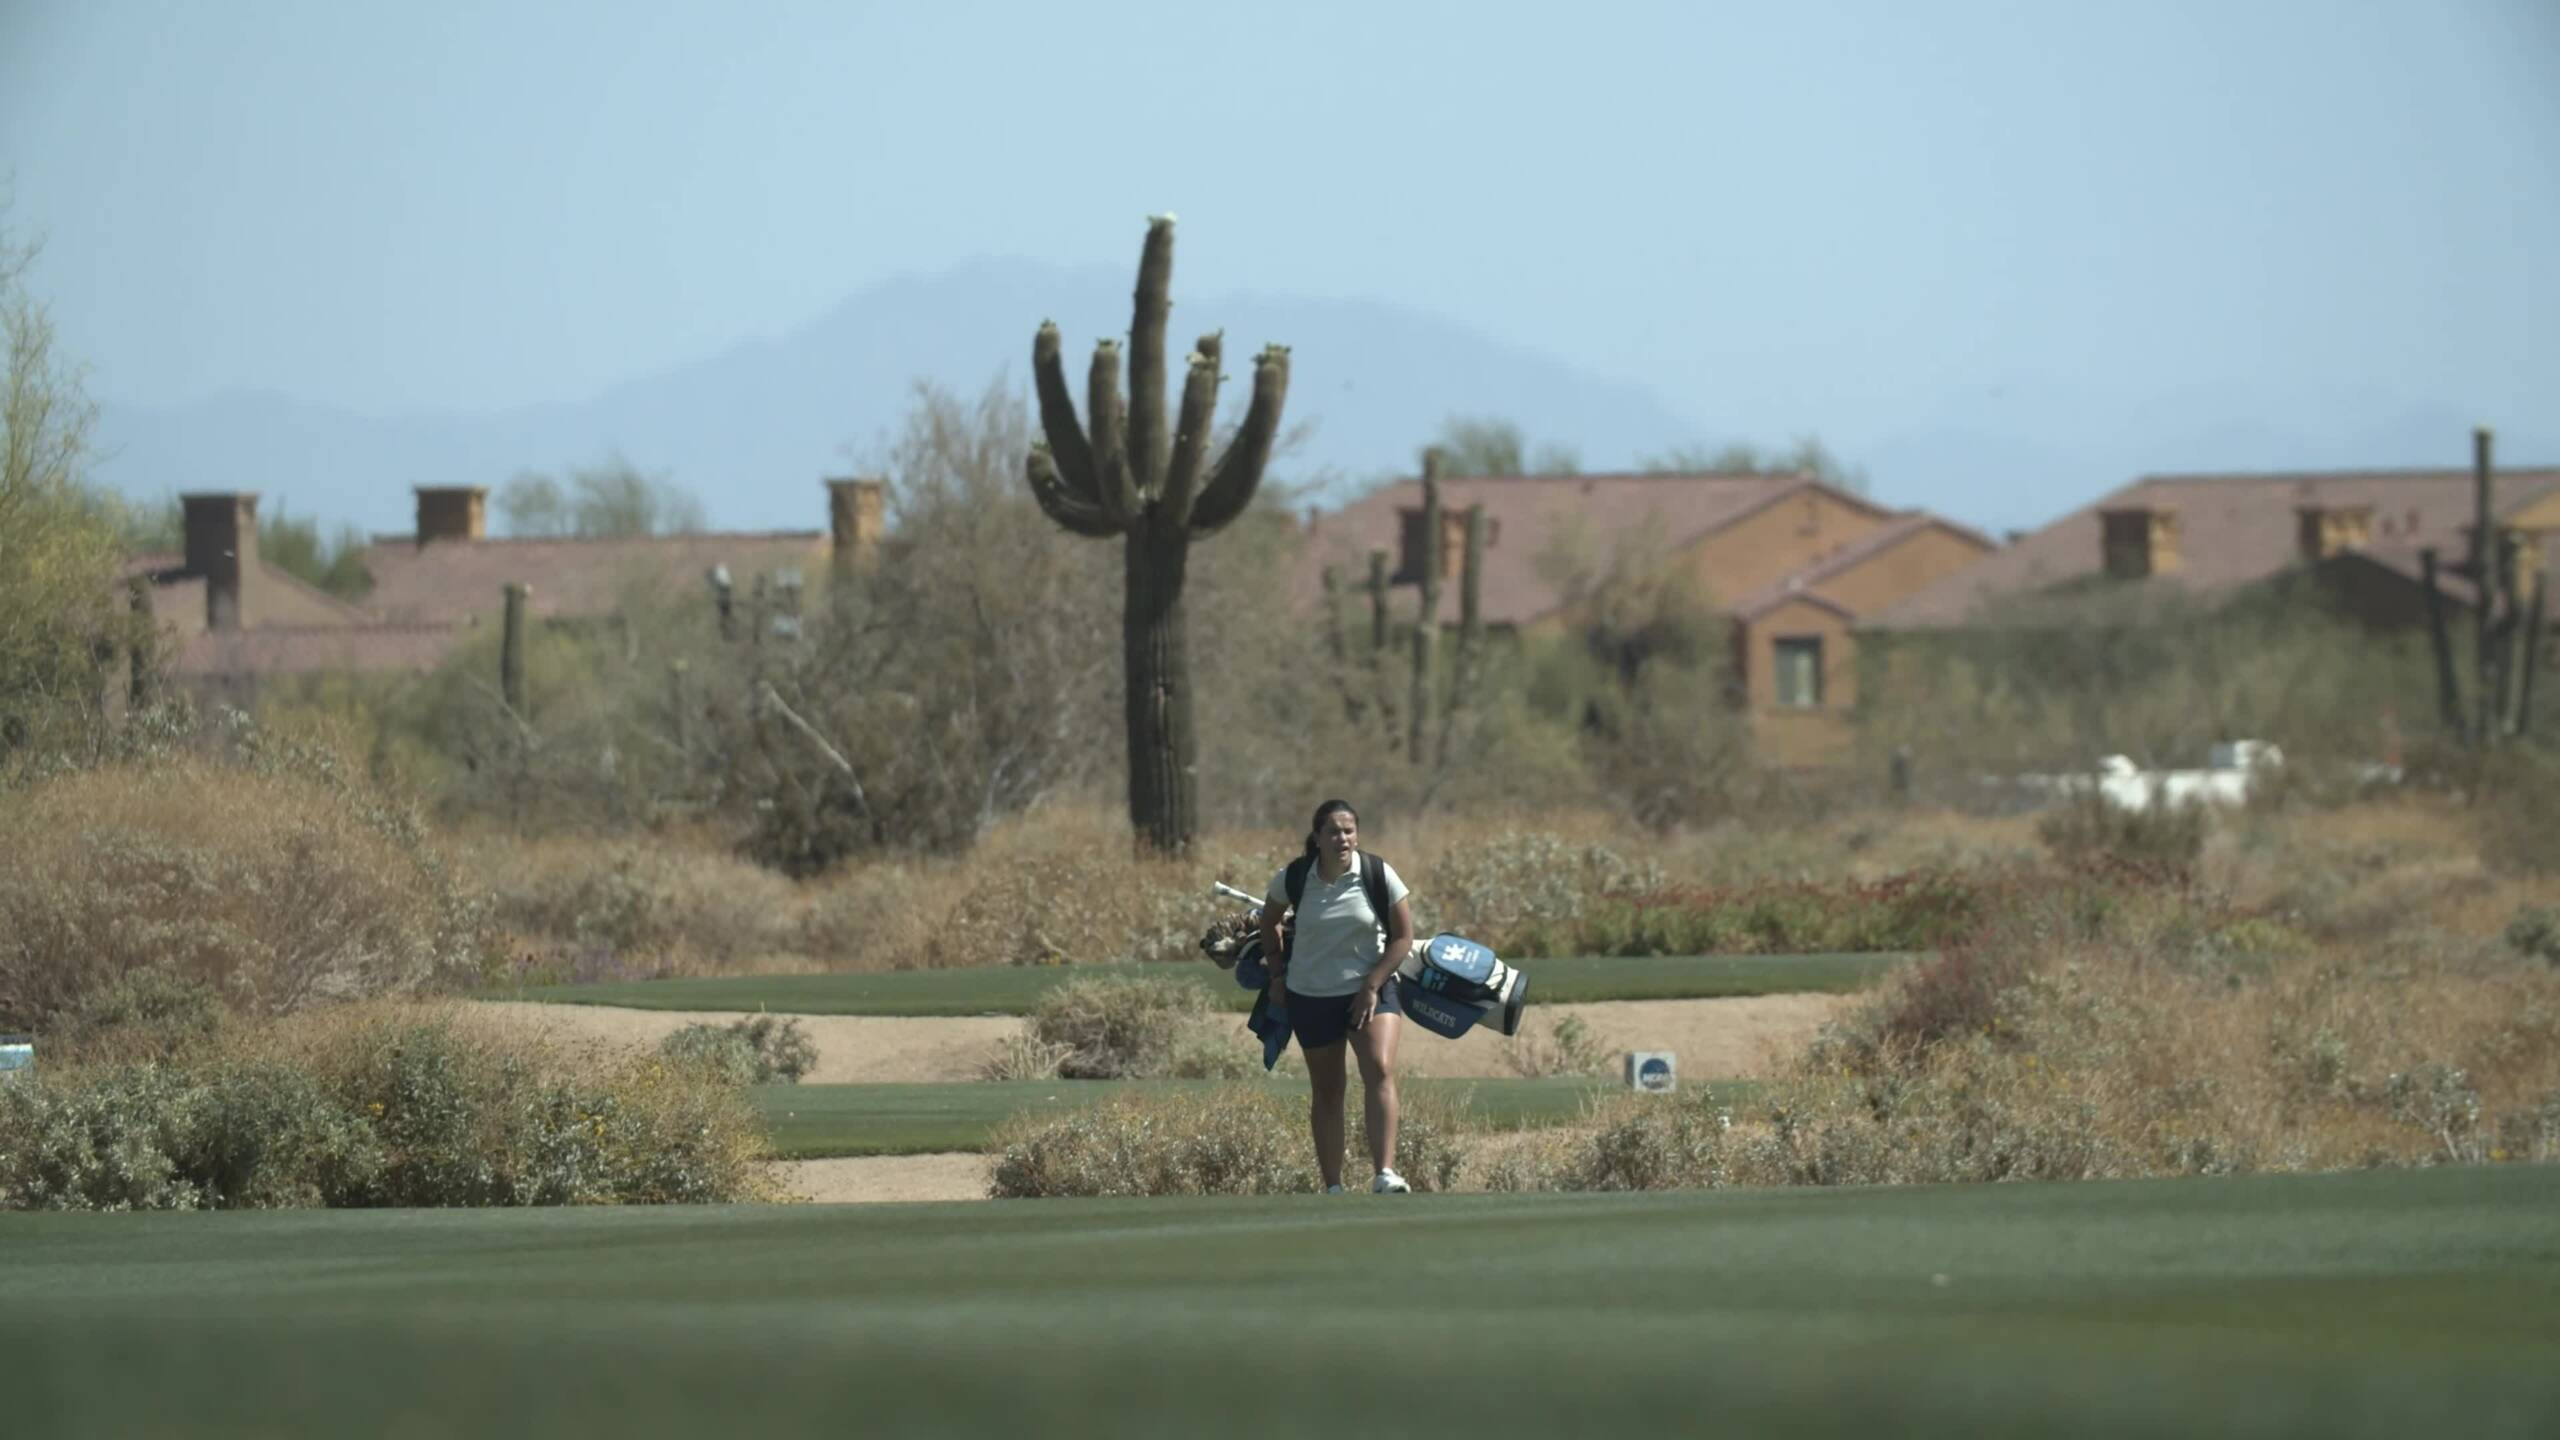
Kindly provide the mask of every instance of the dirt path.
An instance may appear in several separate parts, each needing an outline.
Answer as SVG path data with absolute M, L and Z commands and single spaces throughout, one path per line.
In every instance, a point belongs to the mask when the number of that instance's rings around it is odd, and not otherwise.
M 987 1197 L 994 1156 L 972 1153 L 937 1153 L 917 1155 L 826 1159 L 790 1162 L 785 1166 L 787 1188 L 809 1202 L 827 1204 L 983 1200 Z
M 1824 994 L 1784 994 L 1697 1000 L 1622 1001 L 1533 1007 L 1522 1036 L 1511 1039 L 1481 1028 L 1453 1043 L 1409 1027 L 1400 1054 L 1408 1074 L 1442 1078 L 1484 1078 L 1517 1075 L 1511 1056 L 1550 1043 L 1560 1021 L 1579 1018 L 1599 1052 L 1612 1058 L 1633 1049 L 1673 1051 L 1684 1077 L 1725 1078 L 1767 1074 L 1776 1058 L 1792 1053 L 1849 1002 L 1849 997 Z M 1024 1023 L 1016 1017 L 888 1017 L 795 1015 L 819 1054 L 806 1083 L 968 1082 L 981 1078 L 980 1065 Z M 684 1012 L 508 1001 L 476 1004 L 473 1013 L 572 1043 L 638 1050 L 654 1047 L 668 1034 L 691 1023 L 730 1023 L 739 1017 L 725 1012 Z M 1238 1019 L 1231 1022 L 1238 1047 L 1253 1045 Z
M 804 1083 L 962 1082 L 980 1080 L 979 1067 L 1007 1037 L 1020 1032 L 1023 1022 L 1017 1017 L 896 1017 L 793 1015 L 817 1049 L 817 1064 Z M 472 1012 L 508 1025 L 521 1026 L 571 1044 L 596 1044 L 615 1049 L 654 1049 L 668 1034 L 693 1023 L 730 1024 L 741 1017 L 734 1013 L 669 1011 L 505 1001 L 476 1003 Z
M 1555 1047 L 1556 1026 L 1569 1016 L 1582 1022 L 1592 1047 L 1613 1065 L 1629 1049 L 1673 1051 L 1683 1081 L 1768 1075 L 1856 998 L 1818 993 L 1693 1000 L 1630 1001 L 1534 1007 L 1520 1038 L 1479 1030 L 1453 1043 L 1408 1027 L 1400 1053 L 1405 1073 L 1436 1078 L 1501 1078 L 1521 1073 L 1513 1057 Z M 809 1083 L 970 1082 L 980 1078 L 980 1065 L 1024 1024 L 1016 1017 L 877 1017 L 795 1016 L 819 1052 Z M 793 1194 L 817 1203 L 871 1203 L 984 1199 L 992 1157 L 963 1153 L 787 1161 L 786 1182 Z M 687 1023 L 732 1023 L 736 1014 L 486 1001 L 473 1012 L 503 1025 L 524 1027 L 568 1044 L 644 1051 Z M 1238 1047 L 1254 1045 L 1238 1018 L 1231 1023 Z
M 1593 1045 L 1615 1067 L 1627 1050 L 1673 1051 L 1681 1077 L 1730 1078 L 1767 1075 L 1856 997 L 1807 993 L 1692 1000 L 1620 1001 L 1531 1007 L 1521 1036 L 1507 1038 L 1481 1027 L 1452 1043 L 1408 1025 L 1399 1056 L 1407 1073 L 1439 1078 L 1484 1078 L 1517 1075 L 1512 1056 L 1551 1043 L 1557 1027 L 1567 1016 L 1580 1020 Z

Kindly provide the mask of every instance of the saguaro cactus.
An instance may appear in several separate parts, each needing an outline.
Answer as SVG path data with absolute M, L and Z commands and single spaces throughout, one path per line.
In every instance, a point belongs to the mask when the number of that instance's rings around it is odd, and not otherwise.
M 1425 743 L 1430 730 L 1438 632 L 1437 616 L 1442 575 L 1441 453 L 1436 447 L 1426 450 L 1423 458 L 1421 540 L 1418 568 L 1419 606 L 1412 641 L 1409 759 L 1419 767 L 1431 758 Z
M 2442 713 L 2448 727 L 2463 745 L 2484 749 L 2529 732 L 2532 718 L 2530 700 L 2539 661 L 2542 614 L 2545 604 L 2543 578 L 2532 566 L 2531 553 L 2518 534 L 2498 527 L 2494 494 L 2493 433 L 2484 426 L 2474 431 L 2474 522 L 2470 537 L 2467 571 L 2475 592 L 2473 655 L 2477 678 L 2472 702 L 2466 705 L 2457 680 L 2454 648 L 2437 582 L 2438 558 L 2432 547 L 2420 550 L 2420 561 Z
M 1173 216 L 1152 217 L 1142 250 L 1128 350 L 1129 396 L 1124 414 L 1119 387 L 1120 351 L 1116 341 L 1099 341 L 1089 370 L 1086 427 L 1080 425 L 1062 371 L 1058 328 L 1044 321 L 1035 339 L 1032 367 L 1046 444 L 1035 444 L 1025 466 L 1030 489 L 1043 511 L 1072 534 L 1093 538 L 1121 537 L 1124 544 L 1124 671 L 1131 822 L 1142 843 L 1161 854 L 1186 849 L 1197 830 L 1196 754 L 1182 597 L 1190 543 L 1218 531 L 1244 512 L 1259 485 L 1280 420 L 1288 376 L 1288 349 L 1270 344 L 1257 357 L 1249 407 L 1223 458 L 1207 461 L 1220 375 L 1221 337 L 1203 335 L 1190 355 L 1178 415 L 1167 430 L 1164 341 L 1173 257 Z

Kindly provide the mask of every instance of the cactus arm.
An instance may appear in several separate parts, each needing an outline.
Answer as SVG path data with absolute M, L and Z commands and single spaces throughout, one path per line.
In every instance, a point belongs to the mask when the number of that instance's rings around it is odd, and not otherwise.
M 1162 500 L 1167 520 L 1177 527 L 1187 524 L 1197 495 L 1214 420 L 1223 337 L 1214 333 L 1201 337 L 1188 362 L 1188 370 Z
M 1069 532 L 1092 538 L 1105 538 L 1124 534 L 1124 527 L 1107 515 L 1097 503 L 1074 493 L 1065 482 L 1048 447 L 1036 444 L 1026 462 L 1026 474 L 1032 494 L 1044 513 Z
M 1150 502 L 1162 494 L 1168 448 L 1166 429 L 1164 333 L 1171 306 L 1169 296 L 1173 249 L 1173 218 L 1167 215 L 1151 217 L 1139 268 L 1129 349 L 1128 463 L 1138 496 Z
M 1126 450 L 1126 425 L 1118 388 L 1119 349 L 1115 341 L 1098 342 L 1088 377 L 1088 407 L 1093 433 L 1095 487 L 1093 497 L 1103 513 L 1125 527 L 1133 523 L 1144 504 L 1132 481 Z
M 1269 458 L 1285 401 L 1289 369 L 1289 349 L 1281 345 L 1268 345 L 1256 359 L 1252 398 L 1242 424 L 1194 504 L 1188 521 L 1193 535 L 1205 535 L 1220 529 L 1244 512 L 1255 494 Z
M 1062 374 L 1059 333 L 1053 322 L 1044 322 L 1036 332 L 1033 359 L 1036 395 L 1043 429 L 1053 461 L 1052 473 L 1067 492 L 1090 504 L 1099 500 L 1092 457 L 1084 432 L 1079 425 Z

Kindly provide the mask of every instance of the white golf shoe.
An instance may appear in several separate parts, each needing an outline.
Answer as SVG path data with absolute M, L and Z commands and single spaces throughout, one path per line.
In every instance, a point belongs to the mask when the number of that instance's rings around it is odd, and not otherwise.
M 1325 1187 L 1323 1193 L 1327 1195 L 1336 1195 L 1346 1193 L 1345 1187 L 1338 1182 Z
M 1407 1181 L 1391 1168 L 1378 1170 L 1372 1185 L 1372 1192 L 1378 1194 L 1400 1194 L 1411 1193 L 1411 1187 Z

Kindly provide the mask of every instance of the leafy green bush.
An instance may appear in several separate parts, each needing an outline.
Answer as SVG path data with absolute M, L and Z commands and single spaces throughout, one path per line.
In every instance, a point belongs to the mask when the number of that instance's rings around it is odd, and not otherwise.
M 705 1065 L 738 1084 L 797 1083 L 815 1066 L 818 1052 L 796 1018 L 760 1014 L 726 1025 L 694 1023 L 671 1033 L 660 1044 L 660 1055 L 675 1061 Z
M 0 1088 L 0 1209 L 170 1209 L 293 1206 L 456 1206 L 600 1203 L 703 1203 L 768 1198 L 774 1191 L 764 1127 L 738 1090 L 696 1067 L 648 1061 L 591 1075 L 553 1053 L 479 1039 L 443 1015 L 387 1009 L 321 1016 L 234 1038 L 240 1053 L 70 1069 Z

